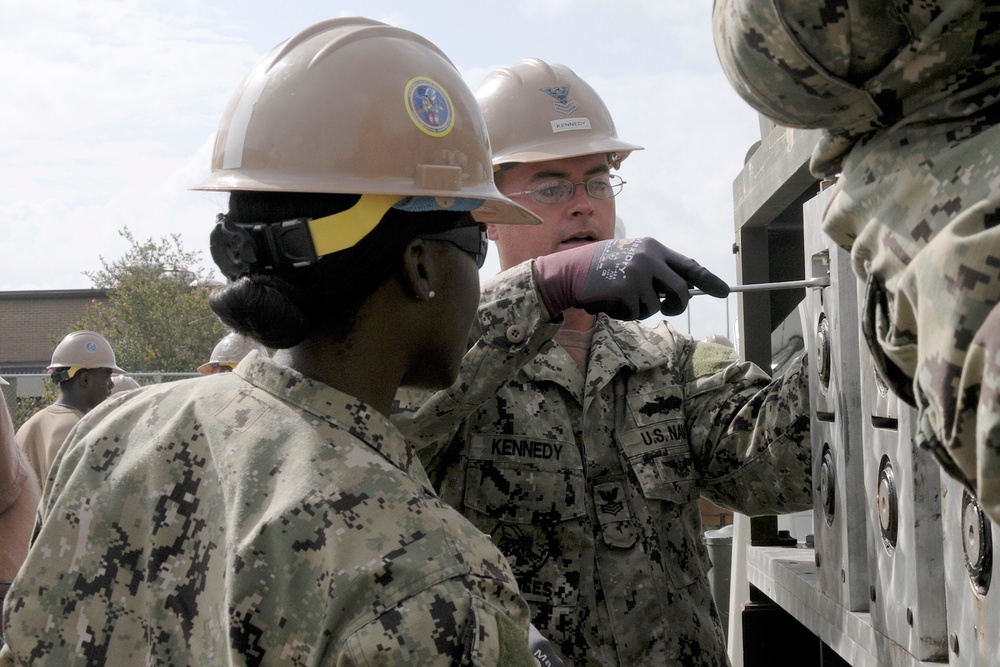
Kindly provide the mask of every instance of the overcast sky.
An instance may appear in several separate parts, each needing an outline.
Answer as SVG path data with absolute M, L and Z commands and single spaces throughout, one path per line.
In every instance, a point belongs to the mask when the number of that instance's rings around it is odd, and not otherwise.
M 188 190 L 208 174 L 211 145 L 222 110 L 235 87 L 263 52 L 309 25 L 332 16 L 364 15 L 421 33 L 448 54 L 473 89 L 489 70 L 530 56 L 570 66 L 599 92 L 614 116 L 620 138 L 646 147 L 625 160 L 620 172 L 627 182 L 617 207 L 630 236 L 651 236 L 698 260 L 731 283 L 735 281 L 732 185 L 750 145 L 760 137 L 757 115 L 732 92 L 717 61 L 710 30 L 711 0 L 625 0 L 615 3 L 586 0 L 506 0 L 502 2 L 382 0 L 253 2 L 249 0 L 47 0 L 6 3 L 0 14 L 0 122 L 3 128 L 0 157 L 0 291 L 90 288 L 85 272 L 101 269 L 101 258 L 117 259 L 128 247 L 117 231 L 127 226 L 140 241 L 178 233 L 187 249 L 200 251 L 204 266 L 213 268 L 207 249 L 209 231 L 225 200 L 218 194 Z M 727 332 L 725 302 L 697 296 L 688 315 L 671 319 L 678 328 L 698 337 Z M 498 270 L 493 251 L 483 275 Z M 736 317 L 735 297 L 730 297 L 730 317 Z

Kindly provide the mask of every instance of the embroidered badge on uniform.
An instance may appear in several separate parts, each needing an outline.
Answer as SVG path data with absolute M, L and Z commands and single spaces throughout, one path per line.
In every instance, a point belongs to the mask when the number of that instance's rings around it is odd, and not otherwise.
M 624 505 L 618 497 L 620 488 L 615 486 L 608 490 L 599 489 L 598 494 L 603 502 L 599 507 L 601 513 L 615 516 L 624 509 Z
M 501 522 L 496 525 L 491 533 L 491 537 L 496 546 L 505 556 L 518 577 L 536 572 L 548 561 L 551 549 L 544 539 L 536 541 L 533 536 L 525 533 L 521 526 Z

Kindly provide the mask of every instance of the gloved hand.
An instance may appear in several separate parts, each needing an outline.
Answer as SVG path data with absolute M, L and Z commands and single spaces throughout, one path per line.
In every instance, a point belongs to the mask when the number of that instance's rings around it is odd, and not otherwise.
M 676 315 L 685 311 L 689 298 L 689 288 L 694 285 L 709 295 L 723 298 L 729 295 L 729 285 L 693 260 L 667 248 L 651 237 L 602 241 L 536 258 L 535 264 L 537 283 L 543 302 L 553 317 L 570 307 L 582 308 L 590 313 L 604 312 L 610 317 L 621 320 L 644 319 L 658 310 L 665 315 Z

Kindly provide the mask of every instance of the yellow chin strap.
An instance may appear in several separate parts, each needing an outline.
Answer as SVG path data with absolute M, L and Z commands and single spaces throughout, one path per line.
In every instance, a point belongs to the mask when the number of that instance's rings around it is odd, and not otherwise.
M 352 208 L 326 217 L 310 220 L 308 226 L 313 242 L 316 256 L 319 257 L 352 247 L 356 244 L 376 227 L 386 212 L 394 205 L 406 197 L 395 195 L 364 194 Z

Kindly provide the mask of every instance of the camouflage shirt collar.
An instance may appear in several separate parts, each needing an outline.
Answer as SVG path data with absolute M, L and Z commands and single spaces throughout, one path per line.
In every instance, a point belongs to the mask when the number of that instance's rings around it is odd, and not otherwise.
M 254 352 L 244 358 L 234 370 L 235 374 L 262 390 L 339 428 L 346 430 L 420 483 L 430 489 L 430 484 L 412 449 L 395 426 L 391 424 L 388 418 L 364 402 L 325 384 L 311 379 L 292 369 Z
M 665 321 L 661 321 L 653 328 L 638 322 L 625 322 L 612 319 L 604 315 L 598 315 L 599 330 L 595 334 L 595 344 L 600 340 L 605 347 L 612 348 L 608 343 L 609 338 L 614 343 L 613 347 L 629 366 L 636 370 L 641 371 L 661 366 L 665 363 L 667 356 L 673 356 L 674 352 L 682 349 L 681 343 L 690 339 L 679 334 Z M 607 334 L 607 338 L 597 336 L 602 331 Z
M 588 362 L 586 385 L 588 393 L 598 390 L 608 382 L 624 367 L 635 371 L 642 371 L 662 366 L 675 356 L 676 342 L 681 337 L 664 322 L 652 328 L 637 322 L 621 322 L 601 314 L 597 316 Z M 575 375 L 565 368 L 570 357 L 559 352 L 557 346 L 553 346 L 548 350 L 537 356 L 525 367 L 525 371 L 535 380 L 550 380 L 562 384 L 571 391 L 577 387 L 566 385 Z

